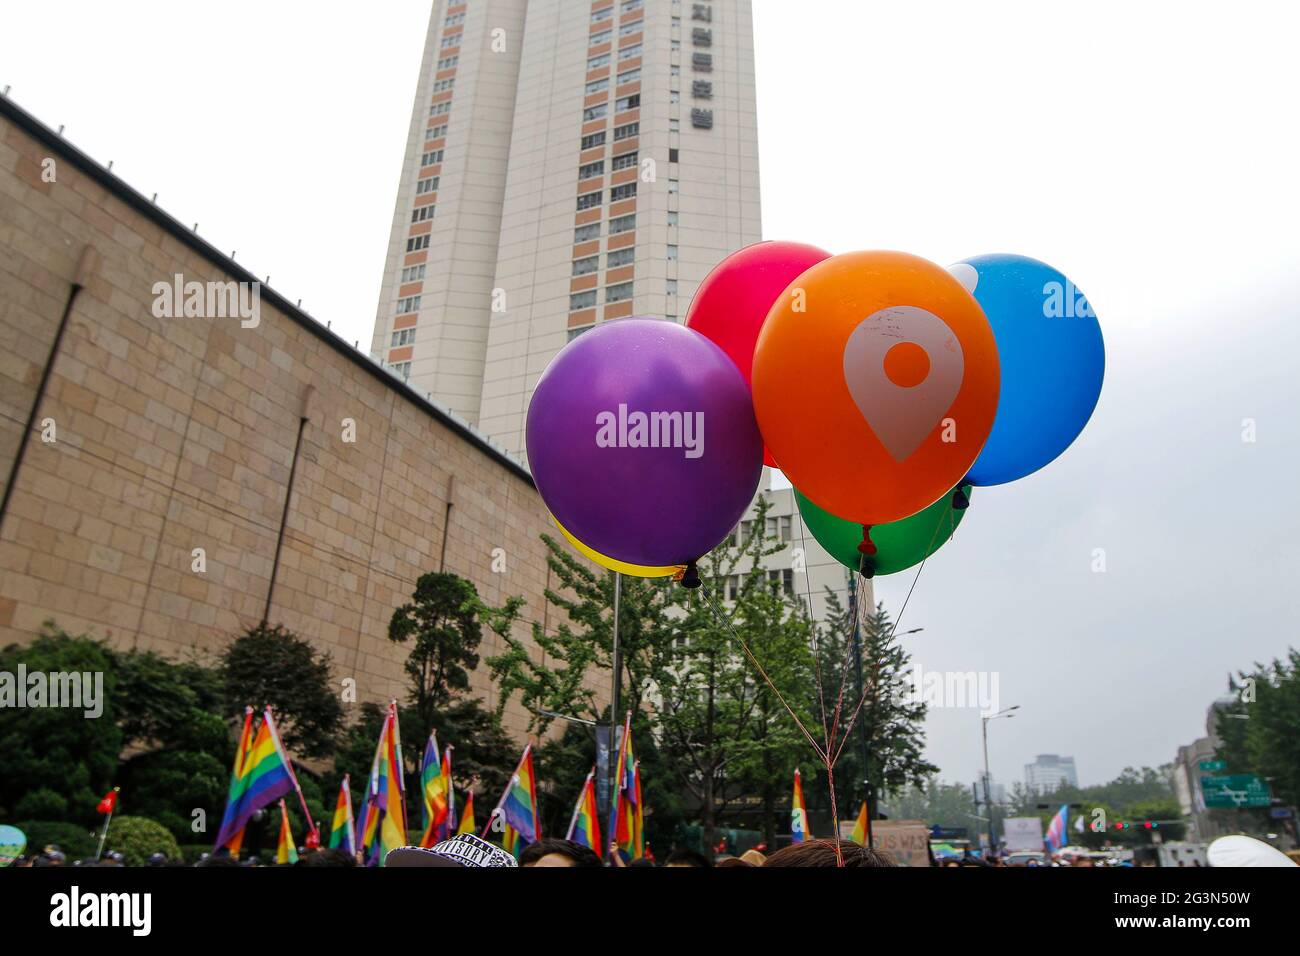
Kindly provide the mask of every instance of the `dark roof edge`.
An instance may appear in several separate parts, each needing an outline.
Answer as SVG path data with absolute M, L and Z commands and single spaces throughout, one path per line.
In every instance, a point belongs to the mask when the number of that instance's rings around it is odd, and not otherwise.
M 14 103 L 6 96 L 0 96 L 0 114 L 67 161 L 137 212 L 238 280 L 259 283 L 261 298 L 351 361 L 425 411 L 431 416 L 534 487 L 532 476 L 525 466 L 448 410 L 426 398 L 385 370 L 281 295 L 262 283 L 260 279 L 195 233 Z

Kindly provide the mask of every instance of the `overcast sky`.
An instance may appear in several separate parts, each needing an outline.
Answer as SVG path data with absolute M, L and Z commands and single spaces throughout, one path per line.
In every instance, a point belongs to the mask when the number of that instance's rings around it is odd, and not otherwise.
M 1002 705 L 1020 704 L 1019 716 L 990 725 L 991 764 L 997 780 L 1015 782 L 1036 753 L 1073 754 L 1084 784 L 1112 779 L 1125 765 L 1162 764 L 1203 731 L 1205 710 L 1232 671 L 1282 653 L 1297 642 L 1300 494 L 1297 358 L 1300 354 L 1300 168 L 1294 98 L 1300 85 L 1295 16 L 1282 3 L 963 3 L 755 0 L 764 237 L 802 240 L 834 250 L 900 248 L 945 263 L 985 252 L 1022 252 L 1056 264 L 1085 291 L 1105 330 L 1108 366 L 1100 407 L 1082 438 L 1049 469 L 1012 485 L 980 492 L 957 537 L 926 566 L 902 623 L 924 669 L 997 671 Z M 0 88 L 70 140 L 185 222 L 349 338 L 368 344 L 430 3 L 425 0 L 360 4 L 235 0 L 219 3 L 65 1 L 57 6 L 9 4 L 0 38 Z M 930 718 L 928 755 L 950 780 L 971 782 L 980 768 L 980 723 L 976 710 L 945 710 Z M 912 574 L 877 580 L 877 595 L 897 614 Z M 1257 441 L 1242 442 L 1243 419 L 1255 421 Z M 1091 571 L 1096 548 L 1105 549 L 1106 572 Z

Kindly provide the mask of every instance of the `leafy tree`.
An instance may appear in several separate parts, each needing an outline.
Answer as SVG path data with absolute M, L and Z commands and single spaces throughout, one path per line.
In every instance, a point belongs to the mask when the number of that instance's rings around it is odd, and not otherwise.
M 1229 685 L 1238 698 L 1236 703 L 1219 711 L 1216 730 L 1223 742 L 1216 756 L 1225 761 L 1230 773 L 1254 773 L 1268 781 L 1272 795 L 1291 807 L 1300 803 L 1300 650 L 1291 648 L 1283 659 L 1275 659 L 1267 665 L 1257 663 L 1253 671 L 1242 671 Z
M 47 623 L 39 636 L 28 645 L 10 645 L 0 652 L 0 672 L 15 675 L 23 664 L 28 674 L 58 672 L 103 675 L 103 712 L 97 719 L 87 719 L 84 710 L 61 707 L 18 708 L 11 706 L 0 708 L 0 795 L 0 816 L 12 816 L 23 797 L 38 792 L 45 793 L 28 806 L 89 827 L 96 822 L 95 805 L 112 784 L 124 735 L 118 724 L 115 658 L 104 642 L 68 635 L 51 623 Z M 64 800 L 60 810 L 56 797 Z
M 224 651 L 220 665 L 220 676 L 224 686 L 224 706 L 226 714 L 242 716 L 245 706 L 271 705 L 283 742 L 297 757 L 320 758 L 333 753 L 335 739 L 344 724 L 342 706 L 330 677 L 331 659 L 328 653 L 318 652 L 313 644 L 282 627 L 260 624 L 232 642 Z
M 110 825 L 105 850 L 122 852 L 125 865 L 134 867 L 145 866 L 150 855 L 161 852 L 170 860 L 180 860 L 182 856 L 179 845 L 165 827 L 150 819 L 133 816 L 115 816 Z

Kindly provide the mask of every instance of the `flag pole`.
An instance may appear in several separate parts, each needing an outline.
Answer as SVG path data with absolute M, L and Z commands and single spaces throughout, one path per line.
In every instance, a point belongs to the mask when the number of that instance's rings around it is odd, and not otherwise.
M 451 773 L 453 745 L 447 744 L 444 750 L 447 768 L 447 778 L 446 782 L 447 790 L 448 809 L 446 827 L 446 838 L 450 838 L 455 835 L 456 828 L 454 786 Z
M 114 799 L 111 805 L 102 830 L 96 855 L 97 862 L 101 857 L 107 834 L 116 803 L 116 799 Z M 120 791 L 120 787 L 113 787 L 113 793 L 116 794 Z

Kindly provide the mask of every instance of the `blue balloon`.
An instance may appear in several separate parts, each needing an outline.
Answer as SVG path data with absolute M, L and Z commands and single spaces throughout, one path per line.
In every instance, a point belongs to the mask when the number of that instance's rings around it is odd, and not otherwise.
M 950 269 L 968 287 L 984 311 L 995 335 L 1001 368 L 1001 393 L 992 431 L 983 449 L 965 480 L 976 486 L 996 485 L 1020 479 L 1044 467 L 1065 451 L 1085 427 L 1098 401 L 1104 377 L 1105 357 L 1101 328 L 1087 299 L 1065 275 L 1045 263 L 1019 255 L 997 254 L 970 258 Z

